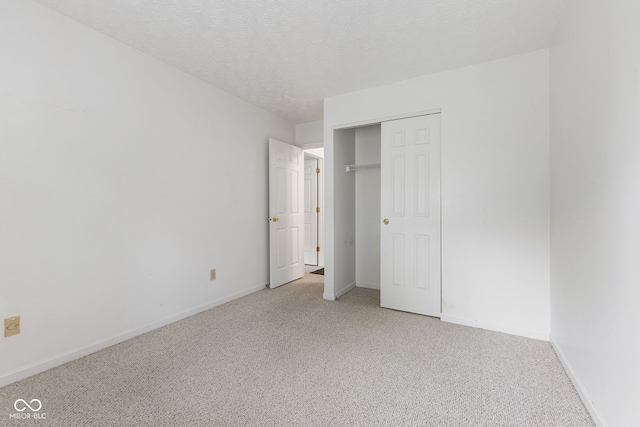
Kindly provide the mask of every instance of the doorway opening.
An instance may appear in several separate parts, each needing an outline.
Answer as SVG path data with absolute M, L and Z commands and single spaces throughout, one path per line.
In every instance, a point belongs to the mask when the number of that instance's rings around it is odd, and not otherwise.
M 305 238 L 304 249 L 305 272 L 314 272 L 324 267 L 324 254 L 323 247 L 324 235 L 324 187 L 323 183 L 324 165 L 324 147 L 304 149 L 304 213 L 305 217 L 304 224 L 304 234 Z
M 381 171 L 380 167 L 381 157 L 381 123 L 334 131 L 334 174 L 335 216 L 341 218 L 336 223 L 336 234 L 344 244 L 336 245 L 336 259 L 341 260 L 336 266 L 336 283 L 343 283 L 342 287 L 336 290 L 336 299 L 357 286 L 376 290 L 380 290 L 380 249 Z

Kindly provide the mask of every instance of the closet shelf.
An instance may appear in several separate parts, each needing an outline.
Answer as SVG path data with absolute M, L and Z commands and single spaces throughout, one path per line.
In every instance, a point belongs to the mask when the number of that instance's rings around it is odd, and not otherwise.
M 373 164 L 363 164 L 359 165 L 355 164 L 349 165 L 345 165 L 346 172 L 350 172 L 360 170 L 369 169 L 380 168 L 380 163 L 377 163 Z

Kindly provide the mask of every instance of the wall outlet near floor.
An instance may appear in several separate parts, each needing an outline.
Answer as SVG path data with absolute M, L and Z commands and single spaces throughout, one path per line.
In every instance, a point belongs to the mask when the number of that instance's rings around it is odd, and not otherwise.
M 9 337 L 20 333 L 20 316 L 13 316 L 15 317 L 5 318 L 4 321 L 4 337 Z
M 216 269 L 211 269 L 210 272 L 210 279 L 211 281 L 216 280 Z

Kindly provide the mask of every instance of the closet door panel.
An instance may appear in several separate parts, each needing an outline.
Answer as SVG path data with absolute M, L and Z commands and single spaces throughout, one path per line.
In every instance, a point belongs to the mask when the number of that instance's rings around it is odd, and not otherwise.
M 381 168 L 381 251 L 381 307 L 437 317 L 441 315 L 441 281 L 440 180 L 440 113 L 382 123 Z

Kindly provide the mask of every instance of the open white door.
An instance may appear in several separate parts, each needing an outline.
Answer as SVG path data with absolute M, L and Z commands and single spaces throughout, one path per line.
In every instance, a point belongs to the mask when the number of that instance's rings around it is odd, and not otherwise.
M 304 226 L 303 195 L 304 162 L 302 149 L 298 147 L 273 139 L 269 139 L 269 184 L 270 260 L 270 287 L 274 288 L 304 276 Z
M 440 114 L 435 114 L 385 122 L 382 123 L 381 171 L 381 253 L 381 307 L 438 317 L 441 315 L 440 182 Z
M 318 217 L 319 213 L 318 200 L 318 159 L 304 159 L 304 204 L 305 226 L 304 230 L 305 236 L 304 263 L 308 265 L 318 265 Z

